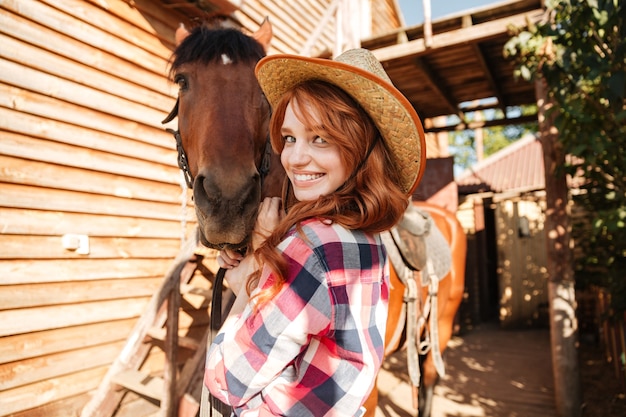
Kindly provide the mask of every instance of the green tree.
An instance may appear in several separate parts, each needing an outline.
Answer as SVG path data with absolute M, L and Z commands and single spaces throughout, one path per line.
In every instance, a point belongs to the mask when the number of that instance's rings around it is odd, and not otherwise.
M 626 279 L 623 272 L 626 268 L 626 112 L 625 104 L 626 84 L 626 8 L 622 0 L 547 0 L 547 19 L 516 34 L 505 47 L 505 55 L 514 56 L 518 63 L 517 75 L 529 80 L 539 76 L 546 80 L 549 96 L 556 105 L 555 125 L 559 132 L 559 141 L 565 153 L 571 156 L 562 169 L 580 181 L 580 191 L 574 198 L 589 212 L 588 228 L 574 227 L 573 233 L 580 236 L 584 255 L 576 265 L 577 284 L 595 283 L 609 288 L 612 294 L 613 307 L 620 312 L 626 311 Z
M 567 215 L 565 173 L 581 182 L 579 199 L 590 217 L 590 233 L 582 237 L 588 250 L 578 272 L 593 264 L 605 277 L 603 283 L 613 290 L 615 306 L 622 304 L 618 289 L 624 285 L 623 268 L 625 264 L 624 227 L 626 202 L 624 146 L 626 113 L 624 107 L 626 77 L 624 37 L 626 32 L 624 15 L 626 11 L 621 0 L 545 0 L 547 12 L 543 21 L 517 32 L 505 47 L 504 54 L 516 58 L 518 65 L 517 74 L 535 82 L 540 112 L 540 126 L 546 171 L 548 259 L 552 348 L 557 408 L 561 416 L 580 416 L 579 381 L 575 341 L 576 327 L 573 313 L 575 304 L 573 293 L 574 284 L 571 252 L 568 246 L 570 220 Z

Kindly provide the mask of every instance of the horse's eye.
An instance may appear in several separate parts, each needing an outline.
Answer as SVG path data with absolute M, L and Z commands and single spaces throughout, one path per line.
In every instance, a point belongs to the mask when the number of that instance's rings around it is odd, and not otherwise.
M 188 85 L 186 77 L 182 75 L 177 75 L 174 80 L 177 85 L 178 85 L 179 89 L 179 90 L 183 91 L 187 89 Z

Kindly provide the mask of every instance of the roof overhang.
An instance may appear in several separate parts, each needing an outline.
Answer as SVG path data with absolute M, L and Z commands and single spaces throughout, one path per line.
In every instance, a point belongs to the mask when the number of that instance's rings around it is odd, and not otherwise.
M 524 27 L 541 19 L 544 14 L 543 0 L 518 0 L 503 2 L 487 7 L 473 9 L 440 19 L 432 22 L 432 37 L 425 36 L 425 25 L 403 28 L 388 34 L 362 41 L 362 47 L 371 50 L 382 63 L 396 87 L 406 95 L 422 119 L 434 118 L 440 116 L 457 116 L 460 123 L 437 129 L 446 130 L 473 128 L 488 125 L 521 123 L 536 120 L 534 116 L 519 118 L 509 118 L 507 108 L 536 103 L 534 84 L 514 77 L 514 63 L 503 56 L 504 45 L 512 37 L 510 27 Z M 505 119 L 472 124 L 465 114 L 469 112 L 488 109 L 502 109 Z

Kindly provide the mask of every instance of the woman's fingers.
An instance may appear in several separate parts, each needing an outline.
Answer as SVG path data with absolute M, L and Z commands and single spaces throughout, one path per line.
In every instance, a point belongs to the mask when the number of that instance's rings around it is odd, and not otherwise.
M 266 197 L 260 204 L 256 223 L 253 235 L 252 243 L 253 249 L 258 248 L 272 232 L 282 217 L 282 213 L 281 209 L 282 205 L 282 201 L 280 197 Z
M 217 261 L 220 267 L 226 269 L 231 269 L 238 266 L 243 257 L 239 252 L 227 249 L 224 249 L 218 253 L 217 257 Z

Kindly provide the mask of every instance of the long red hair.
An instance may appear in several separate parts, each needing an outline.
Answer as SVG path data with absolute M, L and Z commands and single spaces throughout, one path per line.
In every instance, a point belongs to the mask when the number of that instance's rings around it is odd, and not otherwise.
M 401 190 L 399 175 L 390 154 L 373 121 L 361 107 L 344 91 L 324 81 L 306 81 L 287 92 L 273 110 L 270 126 L 270 139 L 274 151 L 280 154 L 284 146 L 281 130 L 287 106 L 291 102 L 298 118 L 322 138 L 338 146 L 342 161 L 352 174 L 334 193 L 322 196 L 314 201 L 296 201 L 287 177 L 283 201 L 287 213 L 273 232 L 255 252 L 258 265 L 269 265 L 275 276 L 272 287 L 258 295 L 259 301 L 268 300 L 277 292 L 285 281 L 286 263 L 276 247 L 292 227 L 298 228 L 301 222 L 307 219 L 316 218 L 337 223 L 348 229 L 359 230 L 369 233 L 378 233 L 389 229 L 399 221 L 408 204 L 408 196 Z M 256 271 L 247 282 L 249 291 L 257 285 L 260 272 Z

